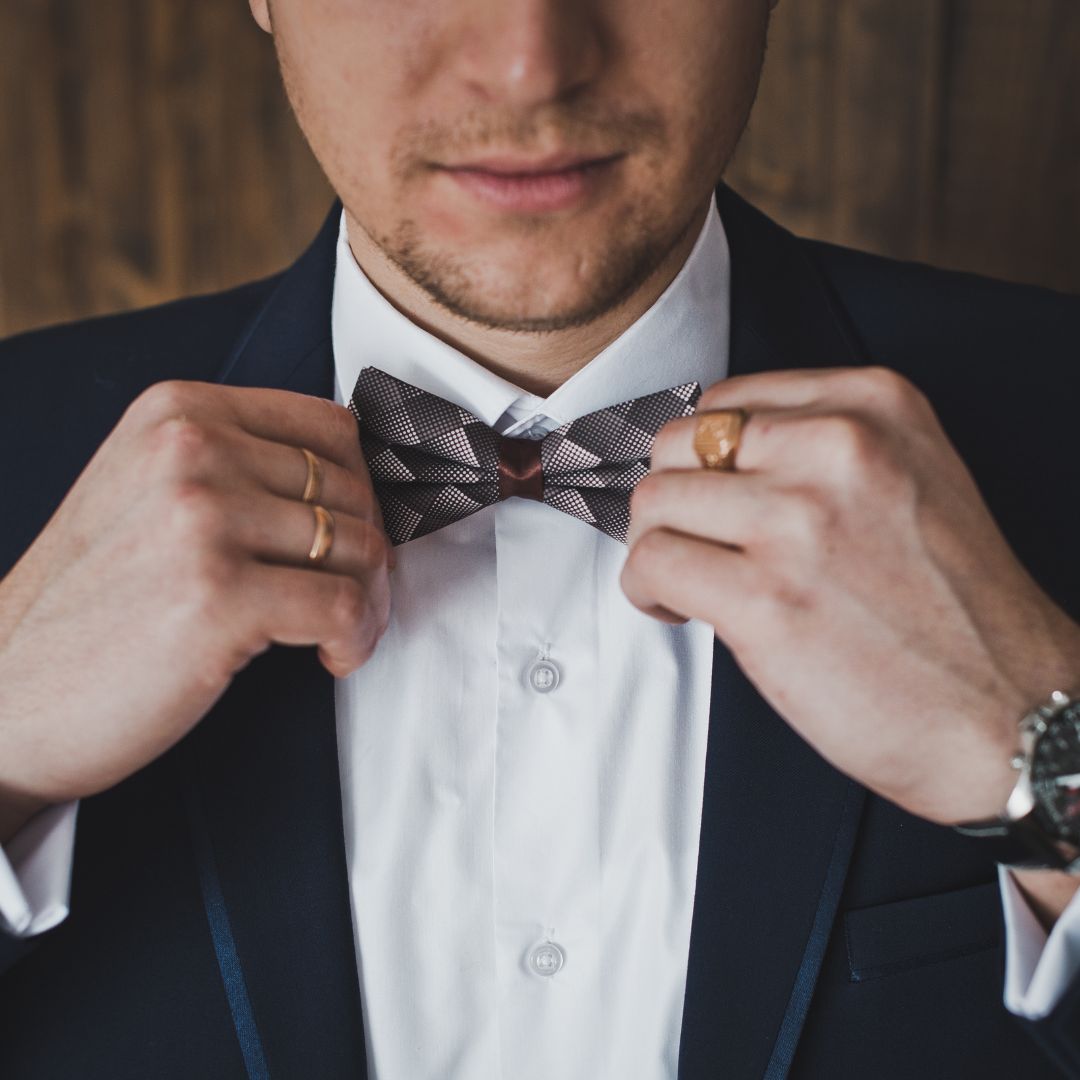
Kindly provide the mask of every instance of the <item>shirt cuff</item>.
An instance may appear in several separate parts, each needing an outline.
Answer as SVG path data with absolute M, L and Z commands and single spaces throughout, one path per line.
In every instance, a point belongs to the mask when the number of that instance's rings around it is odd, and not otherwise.
M 1010 1011 L 1029 1020 L 1039 1020 L 1051 1013 L 1080 970 L 1080 891 L 1075 895 L 1048 934 L 1032 911 L 1007 867 L 998 866 L 1005 925 L 1006 951 L 1004 1003 Z
M 0 923 L 7 932 L 21 938 L 27 938 L 53 928 L 69 915 L 70 891 L 78 800 L 47 807 L 37 814 L 5 845 L 0 848 Z

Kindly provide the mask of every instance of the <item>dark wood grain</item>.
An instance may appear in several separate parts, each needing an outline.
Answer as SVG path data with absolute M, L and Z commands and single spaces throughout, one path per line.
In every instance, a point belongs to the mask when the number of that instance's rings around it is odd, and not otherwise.
M 273 272 L 296 257 L 320 222 L 333 195 L 290 116 L 271 42 L 254 24 L 243 0 L 3 0 L 0 20 L 0 333 L 209 291 Z M 890 254 L 1080 292 L 1080 4 L 1075 0 L 783 0 L 775 17 L 766 69 L 754 116 L 727 176 L 735 186 L 795 231 Z
M 272 43 L 253 23 L 245 3 L 228 0 L 104 0 L 5 0 L 0 7 L 0 232 L 0 332 L 212 290 L 275 271 L 297 255 L 319 224 L 333 195 L 293 121 L 280 84 Z
M 1080 293 L 1080 6 L 1073 0 L 783 0 L 775 18 L 758 106 L 727 177 L 734 186 L 797 232 L 892 255 Z

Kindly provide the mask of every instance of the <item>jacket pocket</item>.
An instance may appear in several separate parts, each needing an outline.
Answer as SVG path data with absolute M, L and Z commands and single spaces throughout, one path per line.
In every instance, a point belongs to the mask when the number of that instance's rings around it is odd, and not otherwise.
M 998 883 L 994 882 L 911 899 L 847 911 L 844 915 L 844 934 L 851 982 L 862 982 L 930 964 L 966 956 L 998 946 L 1004 936 Z

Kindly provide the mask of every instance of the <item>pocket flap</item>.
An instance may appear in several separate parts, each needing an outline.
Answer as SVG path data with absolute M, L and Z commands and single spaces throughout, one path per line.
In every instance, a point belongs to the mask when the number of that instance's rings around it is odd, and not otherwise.
M 1003 929 L 999 888 L 995 882 L 846 912 L 844 918 L 844 929 L 851 981 L 864 981 L 931 963 L 959 957 L 987 949 L 1000 943 Z

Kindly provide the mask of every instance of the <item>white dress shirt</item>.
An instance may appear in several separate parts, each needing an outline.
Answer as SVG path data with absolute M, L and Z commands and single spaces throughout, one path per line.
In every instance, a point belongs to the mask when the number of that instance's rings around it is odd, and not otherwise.
M 618 586 L 625 548 L 596 529 L 540 503 L 513 498 L 397 549 L 391 623 L 368 664 L 335 686 L 345 839 L 371 1080 L 676 1077 L 693 900 L 709 707 L 713 633 L 704 622 L 664 625 L 633 609 Z M 695 379 L 705 386 L 727 375 L 730 256 L 715 204 L 684 267 L 657 302 L 605 350 L 544 400 L 523 392 L 409 321 L 372 286 L 353 258 L 341 217 L 332 310 L 336 400 L 346 402 L 361 367 L 370 364 L 461 405 L 504 434 L 533 438 L 594 409 Z M 0 854 L 0 918 L 20 937 L 42 932 L 66 917 L 77 802 L 39 814 Z M 1049 1012 L 1080 967 L 1080 896 L 1047 937 L 1005 870 L 1000 877 L 1006 921 L 1006 1006 L 1033 1019 Z
M 378 1080 L 499 1078 L 503 1080 L 649 1080 L 676 1076 L 698 848 L 714 637 L 708 624 L 665 625 L 636 611 L 618 585 L 627 549 L 598 530 L 539 502 L 513 498 L 398 548 L 390 625 L 369 663 L 337 686 L 339 759 L 346 800 L 345 834 L 371 1075 Z M 727 242 L 715 209 L 676 281 L 641 319 L 545 400 L 529 395 L 408 321 L 365 279 L 340 231 L 332 317 L 338 401 L 347 401 L 362 366 L 371 365 L 457 403 L 503 434 L 532 438 L 601 407 L 693 380 L 707 386 L 726 375 L 729 328 Z

